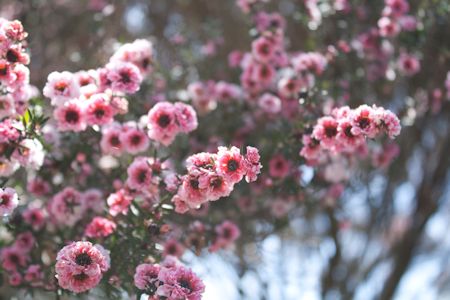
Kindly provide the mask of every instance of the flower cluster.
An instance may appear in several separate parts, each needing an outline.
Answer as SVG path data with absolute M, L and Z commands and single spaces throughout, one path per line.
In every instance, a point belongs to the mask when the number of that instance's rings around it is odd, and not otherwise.
M 134 155 L 146 151 L 149 146 L 149 139 L 142 124 L 130 121 L 123 124 L 116 122 L 110 124 L 102 127 L 102 137 L 100 142 L 100 146 L 103 153 L 118 156 L 122 155 L 125 152 Z
M 12 245 L 1 249 L 0 258 L 3 268 L 9 272 L 9 283 L 13 286 L 20 285 L 24 281 L 34 287 L 42 286 L 44 285 L 43 278 L 43 274 L 41 266 L 36 264 L 30 264 L 30 254 L 35 245 L 35 238 L 31 232 L 27 231 L 20 234 L 15 237 L 15 241 Z
M 134 278 L 134 283 L 137 288 L 143 291 L 151 297 L 156 295 L 160 297 L 149 299 L 160 299 L 162 298 L 172 300 L 181 299 L 200 300 L 205 288 L 203 283 L 193 271 L 183 266 L 176 258 L 169 256 L 160 264 L 141 264 L 136 267 Z
M 197 116 L 193 108 L 189 105 L 179 102 L 173 104 L 168 102 L 160 102 L 153 106 L 151 110 L 148 113 L 148 134 L 150 138 L 166 146 L 172 143 L 176 136 L 179 132 L 188 133 L 196 129 L 198 125 Z
M 26 66 L 31 61 L 25 47 L 26 43 L 25 38 L 28 36 L 19 20 L 10 21 L 0 18 L 0 107 L 0 119 L 7 117 L 14 117 L 25 112 L 29 99 L 35 94 L 35 90 L 29 85 L 29 70 Z
M 180 213 L 184 213 L 193 208 L 197 208 L 201 205 L 209 201 L 215 201 L 222 197 L 229 196 L 235 185 L 245 177 L 247 182 L 255 181 L 261 169 L 260 158 L 257 148 L 248 146 L 246 155 L 241 155 L 240 150 L 234 146 L 229 149 L 225 147 L 220 146 L 217 153 L 200 153 L 190 156 L 187 160 L 187 167 L 188 173 L 182 177 L 182 182 L 177 193 L 172 200 L 176 207 L 176 211 Z
M 99 245 L 94 245 L 89 242 L 74 242 L 66 246 L 59 251 L 56 259 L 57 261 L 55 267 L 59 285 L 64 288 L 76 293 L 80 293 L 88 290 L 96 286 L 102 278 L 104 273 L 110 268 L 110 259 L 109 252 Z
M 29 70 L 26 66 L 31 61 L 25 47 L 27 34 L 20 21 L 10 21 L 0 18 L 0 177 L 6 177 L 11 175 L 21 166 L 34 169 L 38 169 L 43 164 L 44 156 L 44 150 L 42 145 L 38 140 L 27 133 L 27 122 L 21 122 L 16 118 L 20 115 L 24 114 L 27 109 L 29 100 L 37 94 L 36 89 L 29 84 Z
M 310 161 L 317 160 L 324 150 L 330 151 L 333 153 L 340 153 L 342 152 L 349 153 L 357 151 L 359 147 L 364 146 L 366 142 L 366 138 L 374 138 L 384 132 L 392 139 L 399 134 L 401 129 L 400 122 L 396 115 L 390 111 L 383 108 L 375 106 L 362 105 L 355 109 L 351 109 L 346 106 L 339 108 L 333 110 L 330 116 L 325 116 L 319 119 L 313 129 L 311 135 L 303 135 L 303 142 L 304 145 L 299 154 Z
M 72 187 L 67 187 L 55 194 L 47 206 L 47 210 L 49 213 L 52 221 L 59 226 L 72 226 L 82 219 L 85 213 L 92 211 L 97 212 L 103 210 L 103 200 L 102 193 L 96 189 L 91 189 L 84 192 L 81 192 Z
M 51 99 L 51 104 L 55 106 L 54 117 L 60 131 L 84 131 L 88 126 L 103 125 L 111 123 L 117 114 L 125 114 L 128 110 L 128 102 L 123 96 L 137 92 L 143 79 L 151 70 L 151 63 L 153 59 L 152 44 L 144 40 L 138 40 L 131 44 L 125 44 L 113 55 L 105 66 L 96 70 L 80 71 L 76 73 L 65 72 L 54 72 L 49 75 L 43 91 L 44 95 Z

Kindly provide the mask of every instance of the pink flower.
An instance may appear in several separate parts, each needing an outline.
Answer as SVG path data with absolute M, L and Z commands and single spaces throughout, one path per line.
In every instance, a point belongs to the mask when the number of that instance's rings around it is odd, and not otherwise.
M 290 76 L 283 76 L 278 82 L 278 86 L 277 84 L 279 94 L 284 97 L 291 98 L 297 98 L 302 88 L 305 87 L 306 83 L 305 83 L 298 78 L 288 77 Z
M 336 139 L 338 123 L 333 117 L 326 116 L 319 119 L 313 130 L 312 136 L 316 139 L 320 141 L 322 147 L 332 150 L 336 145 Z
M 118 92 L 132 94 L 138 91 L 141 83 L 143 79 L 140 71 L 138 67 L 131 63 L 117 61 L 113 61 L 106 65 L 106 77 L 110 87 L 113 92 Z
M 99 283 L 103 275 L 110 267 L 110 260 L 109 253 L 101 245 L 93 245 L 92 243 L 79 241 L 80 242 L 74 242 L 60 250 L 57 256 L 55 268 L 57 275 L 59 285 L 63 288 L 76 293 L 80 293 L 93 288 Z
M 150 166 L 150 162 L 148 158 L 144 157 L 139 157 L 134 160 L 132 164 L 128 167 L 127 172 L 128 175 L 127 184 L 131 189 L 140 190 L 148 190 L 152 182 L 153 177 L 152 170 Z
M 42 228 L 45 223 L 45 217 L 44 212 L 42 209 L 38 208 L 29 208 L 23 212 L 23 217 L 26 223 L 30 225 L 34 230 L 38 230 Z
M 265 112 L 269 114 L 275 114 L 280 112 L 282 107 L 282 105 L 281 100 L 277 97 L 271 94 L 267 93 L 264 93 L 258 100 L 258 104 L 261 109 Z
M 177 111 L 171 103 L 167 102 L 158 103 L 149 111 L 148 116 L 149 121 L 148 126 L 149 130 L 148 133 L 150 138 L 159 142 L 166 146 L 172 143 L 175 137 L 179 133 L 179 128 L 177 125 Z
M 222 197 L 226 197 L 230 195 L 233 189 L 234 185 L 234 183 L 228 181 L 224 178 L 214 173 L 208 175 L 205 179 L 204 183 L 200 183 L 200 186 L 204 184 L 206 189 L 208 189 L 207 199 L 210 201 L 214 201 L 217 200 Z
M 32 194 L 38 196 L 43 196 L 49 193 L 50 191 L 50 187 L 49 183 L 38 177 L 37 177 L 30 180 L 27 185 L 27 191 Z
M 180 102 L 176 102 L 174 105 L 175 110 L 176 120 L 179 126 L 180 131 L 187 133 L 192 131 L 196 129 L 198 125 L 197 116 L 195 110 L 189 105 Z
M 27 252 L 22 251 L 15 246 L 11 246 L 9 247 L 5 247 L 1 249 L 0 258 L 2 265 L 3 268 L 8 271 L 15 271 L 20 267 L 25 267 L 29 259 Z
M 357 135 L 363 134 L 369 137 L 369 138 L 373 138 L 377 135 L 379 131 L 376 126 L 375 117 L 376 117 L 375 112 L 373 108 L 367 105 L 362 105 L 355 109 L 351 116 L 352 126 L 353 124 L 352 134 Z
M 210 251 L 216 251 L 222 248 L 226 248 L 232 244 L 238 239 L 240 235 L 240 231 L 237 225 L 232 222 L 228 220 L 225 221 L 215 227 L 216 237 L 213 244 L 210 248 Z
M 182 183 L 178 192 L 178 194 L 183 201 L 191 208 L 195 208 L 207 201 L 206 195 L 208 191 L 207 187 L 200 187 L 200 176 L 206 176 L 206 174 L 189 174 L 182 177 Z
M 14 245 L 18 250 L 26 253 L 30 251 L 33 247 L 35 243 L 35 239 L 32 233 L 28 231 L 29 232 L 25 232 L 18 235 L 15 240 Z
M 278 155 L 274 155 L 269 162 L 269 172 L 270 176 L 277 178 L 284 178 L 289 175 L 291 168 L 291 163 L 283 156 L 279 154 Z
M 382 108 L 377 108 L 377 115 L 379 115 L 378 122 L 378 126 L 385 130 L 387 135 L 391 138 L 395 138 L 394 137 L 399 135 L 400 134 L 401 128 L 400 121 L 396 115 L 389 110 L 386 110 Z
M 302 139 L 303 147 L 300 152 L 299 154 L 309 161 L 315 161 L 319 156 L 321 152 L 320 141 L 309 135 L 303 135 Z
M 126 215 L 128 213 L 129 207 L 133 199 L 125 190 L 122 189 L 112 194 L 107 198 L 107 203 L 109 207 L 109 212 L 112 216 L 116 216 L 120 214 Z
M 138 39 L 132 43 L 128 43 L 121 46 L 114 54 L 109 61 L 115 61 L 128 62 L 132 63 L 139 68 L 140 72 L 144 75 L 148 74 L 151 70 L 152 65 L 153 61 L 153 48 L 152 43 L 148 41 L 143 39 Z
M 405 0 L 385 0 L 385 4 L 386 4 L 385 8 L 383 10 L 383 15 L 386 16 L 395 17 L 399 17 L 405 14 L 409 11 L 409 3 Z
M 220 81 L 216 83 L 214 87 L 216 99 L 220 102 L 224 103 L 228 103 L 232 101 L 233 100 L 239 100 L 240 97 L 242 97 L 242 92 L 241 88 L 237 85 L 225 82 L 226 81 Z
M 185 250 L 182 244 L 180 243 L 175 239 L 169 239 L 164 243 L 164 247 L 163 256 L 174 256 L 180 258 L 183 254 Z
M 12 21 L 7 21 L 1 26 L 4 28 L 2 28 L 6 36 L 10 39 L 14 41 L 21 41 L 25 39 L 28 35 L 28 34 L 24 29 L 22 23 L 18 20 L 14 20 Z
M 65 189 L 55 195 L 49 204 L 48 209 L 51 216 L 55 219 L 57 223 L 62 224 L 69 226 L 72 226 L 80 220 L 83 216 L 86 210 L 86 207 L 80 192 L 71 187 L 66 187 Z
M 40 265 L 34 264 L 28 267 L 25 273 L 25 277 L 24 277 L 27 282 L 31 283 L 32 286 L 38 286 L 43 283 L 44 275 L 44 274 Z
M 87 102 L 85 112 L 85 118 L 88 125 L 102 125 L 107 124 L 113 121 L 114 112 L 112 108 L 109 103 L 110 99 L 106 94 L 93 94 Z
M 103 211 L 104 205 L 105 203 L 103 194 L 101 190 L 94 188 L 92 188 L 87 190 L 82 194 L 84 205 L 85 203 L 86 208 L 98 213 L 102 211 Z
M 102 132 L 102 138 L 100 144 L 102 151 L 107 154 L 119 155 L 123 153 L 124 148 L 124 144 L 121 140 L 122 127 L 118 123 L 114 123 L 109 126 L 103 127 Z
M 420 70 L 420 63 L 418 59 L 414 56 L 410 54 L 404 53 L 402 53 L 399 58 L 397 62 L 397 65 L 401 73 L 408 76 L 412 76 L 419 72 Z
M 136 267 L 136 270 L 134 276 L 134 283 L 137 288 L 145 291 L 152 295 L 156 292 L 158 287 L 163 283 L 159 280 L 158 276 L 161 269 L 160 265 L 154 264 L 141 264 Z
M 73 74 L 65 71 L 61 73 L 59 72 L 54 72 L 50 73 L 48 77 L 47 82 L 43 90 L 43 95 L 51 99 L 51 104 L 59 106 L 71 99 L 77 98 L 80 95 L 78 82 L 75 79 Z
M 276 48 L 275 47 L 274 42 L 268 38 L 264 36 L 262 36 L 252 42 L 252 53 L 257 60 L 261 62 L 267 62 L 271 60 L 275 53 Z
M 353 124 L 350 119 L 342 118 L 339 122 L 338 129 L 337 127 L 338 132 L 336 138 L 342 150 L 347 150 L 354 151 L 357 147 L 365 142 L 364 136 L 360 134 L 356 136 L 353 132 Z
M 78 132 L 86 129 L 85 114 L 84 109 L 79 102 L 80 101 L 72 100 L 58 107 L 54 111 L 54 116 L 58 124 L 58 129 L 61 131 L 74 131 Z
M 149 139 L 147 135 L 146 135 L 144 131 L 138 128 L 129 126 L 124 131 L 123 129 L 120 135 L 120 140 L 124 147 L 127 152 L 131 154 L 135 154 L 146 151 L 149 146 Z
M 249 184 L 249 182 L 253 182 L 257 180 L 257 175 L 260 174 L 262 166 L 260 162 L 260 157 L 258 149 L 250 146 L 247 146 L 245 158 L 245 164 L 246 172 L 245 179 Z
M 386 17 L 382 17 L 378 22 L 379 31 L 381 36 L 386 37 L 393 37 L 397 35 L 400 31 L 400 27 L 398 23 L 394 20 L 390 18 Z
M 245 168 L 244 161 L 239 149 L 233 146 L 229 149 L 225 147 L 219 147 L 219 150 L 217 154 L 216 169 L 217 173 L 233 183 L 237 183 L 242 179 L 245 174 Z
M 12 286 L 17 286 L 21 284 L 23 280 L 22 275 L 18 272 L 13 271 L 13 272 L 9 274 L 9 284 Z
M 116 228 L 116 224 L 114 222 L 102 217 L 95 217 L 87 226 L 85 230 L 85 235 L 88 237 L 93 238 L 97 238 L 106 237 L 110 235 L 114 232 Z
M 176 299 L 199 300 L 201 299 L 201 296 L 204 291 L 205 287 L 203 283 L 192 270 L 188 269 L 183 266 L 174 266 L 167 268 L 161 268 L 159 275 L 159 280 L 163 282 L 164 284 L 158 288 L 157 294 L 161 296 L 167 297 L 169 299 Z
M 8 187 L 4 188 L 4 189 L 0 188 L 0 216 L 7 215 L 11 214 L 13 211 L 18 205 L 19 198 L 15 190 L 11 188 Z

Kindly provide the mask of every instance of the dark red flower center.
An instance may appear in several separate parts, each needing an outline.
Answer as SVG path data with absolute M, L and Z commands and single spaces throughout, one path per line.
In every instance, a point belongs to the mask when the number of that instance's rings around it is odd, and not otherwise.
M 124 71 L 125 72 L 121 72 L 120 74 L 122 83 L 123 82 L 124 83 L 129 83 L 131 82 L 131 78 L 129 73 Z
M 163 128 L 167 127 L 170 123 L 171 122 L 171 118 L 168 115 L 164 114 L 160 116 L 157 121 L 158 125 Z
M 216 188 L 220 188 L 223 184 L 223 179 L 219 177 L 218 177 L 214 179 L 210 182 L 211 187 Z
M 65 118 L 66 122 L 71 123 L 77 123 L 79 120 L 80 116 L 78 112 L 79 111 L 73 110 L 67 110 L 65 114 Z
M 370 121 L 368 117 L 360 117 L 358 121 L 358 123 L 359 127 L 363 129 L 368 127 L 370 123 Z
M 105 110 L 103 108 L 99 107 L 95 109 L 94 114 L 97 117 L 95 118 L 101 119 L 105 114 Z
M 189 183 L 192 188 L 197 190 L 198 188 L 199 190 L 199 183 L 197 179 L 191 179 L 189 182 Z
M 225 239 L 230 239 L 232 234 L 231 230 L 229 228 L 225 228 L 223 231 L 223 234 L 222 234 Z
M 137 179 L 139 183 L 144 183 L 146 181 L 147 175 L 147 170 L 146 170 L 143 169 L 139 171 L 137 175 Z
M 180 286 L 184 288 L 190 290 L 188 291 L 192 291 L 192 290 L 190 282 L 186 279 L 183 278 L 178 281 L 178 282 Z
M 337 128 L 334 126 L 328 126 L 326 127 L 325 128 L 325 135 L 329 138 L 330 138 L 334 137 L 337 133 Z
M 235 161 L 237 160 L 232 159 L 227 163 L 227 167 L 229 171 L 236 171 L 239 167 L 239 162 Z
M 80 253 L 82 254 L 78 254 L 75 259 L 76 264 L 83 266 L 89 266 L 92 262 L 92 258 L 86 253 Z M 81 275 L 80 273 L 79 275 Z
M 354 136 L 351 131 L 352 127 L 353 126 L 348 125 L 350 126 L 346 126 L 344 130 L 344 134 L 349 138 L 353 138 Z
M 132 136 L 131 139 L 131 144 L 136 145 L 140 144 L 141 142 L 141 136 L 137 134 L 136 134 Z
M 10 201 L 10 197 L 9 196 L 5 194 L 6 195 L 2 195 L 1 199 L 1 203 L 0 204 L 7 206 L 8 205 Z
M 114 136 L 111 136 L 110 140 L 110 144 L 113 146 L 119 146 L 120 144 L 120 140 L 118 136 L 116 135 L 112 135 Z
M 16 53 L 18 52 L 12 49 L 11 49 L 7 51 L 6 57 L 9 62 L 14 63 L 18 61 L 19 57 L 18 53 Z

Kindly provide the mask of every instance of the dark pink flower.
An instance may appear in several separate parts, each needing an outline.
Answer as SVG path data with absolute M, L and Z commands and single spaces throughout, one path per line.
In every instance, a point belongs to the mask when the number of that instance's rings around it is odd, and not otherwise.
M 85 230 L 85 235 L 88 237 L 93 238 L 97 238 L 106 237 L 110 235 L 114 232 L 116 228 L 116 224 L 114 222 L 102 217 L 95 217 L 87 226 Z
M 76 293 L 80 293 L 88 290 L 96 286 L 102 278 L 104 272 L 108 270 L 110 266 L 110 261 L 109 252 L 99 245 L 94 245 L 89 242 L 74 242 L 60 250 L 57 256 L 55 268 L 57 275 L 59 285 L 63 288 Z

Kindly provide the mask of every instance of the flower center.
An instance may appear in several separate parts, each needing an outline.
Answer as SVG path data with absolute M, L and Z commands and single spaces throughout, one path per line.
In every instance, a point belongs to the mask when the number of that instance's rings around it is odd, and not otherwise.
M 131 79 L 129 73 L 125 72 L 123 72 L 119 75 L 121 76 L 121 81 L 124 83 L 130 83 L 131 81 Z
M 90 256 L 86 253 L 82 253 L 78 255 L 77 255 L 75 259 L 76 264 L 83 266 L 89 266 L 92 262 L 92 260 Z M 83 275 L 88 276 L 86 275 L 82 273 L 74 276 Z
M 179 285 L 184 288 L 190 290 L 188 291 L 192 291 L 191 285 L 190 285 L 189 281 L 185 279 L 181 279 L 180 281 L 179 279 Z
M 12 63 L 13 63 L 17 62 L 19 57 L 18 56 L 17 52 L 11 49 L 9 50 L 8 51 L 6 55 L 7 60 Z
M 79 120 L 79 113 L 77 111 L 73 110 L 68 110 L 65 115 L 65 120 L 69 123 L 77 123 Z
M 64 92 L 67 87 L 67 83 L 65 82 L 57 82 L 54 87 L 55 89 L 56 90 L 62 93 L 63 92 Z
M 94 112 L 94 113 L 96 117 L 96 118 L 101 119 L 105 114 L 105 110 L 102 108 L 97 108 Z
M 337 133 L 337 128 L 333 126 L 327 126 L 329 127 L 325 127 L 325 135 L 329 138 L 330 138 L 334 137 Z
M 146 181 L 147 175 L 147 171 L 145 170 L 141 170 L 138 174 L 137 179 L 139 183 L 144 183 Z
M 370 122 L 368 118 L 366 117 L 361 117 L 358 121 L 358 123 L 359 127 L 363 129 L 369 126 Z
M 236 171 L 239 167 L 239 163 L 236 160 L 232 159 L 234 160 L 230 160 L 227 165 L 228 170 L 232 171 Z
M 1 204 L 6 206 L 8 205 L 10 201 L 10 197 L 7 195 L 2 195 L 0 199 L 1 199 L 0 205 Z
M 170 123 L 171 120 L 169 116 L 165 114 L 164 114 L 159 117 L 157 122 L 159 126 L 163 128 L 167 127 Z
M 192 188 L 197 190 L 198 188 L 199 190 L 199 184 L 198 180 L 194 179 L 191 179 L 189 182 L 189 183 Z
M 140 144 L 141 140 L 141 136 L 136 134 L 137 135 L 133 135 L 131 138 L 131 142 L 133 145 L 137 145 Z
M 110 144 L 113 146 L 119 146 L 120 144 L 120 140 L 118 136 L 115 135 L 111 137 L 110 140 Z
M 344 130 L 345 135 L 349 138 L 353 138 L 354 136 L 351 131 L 352 127 L 353 126 L 347 126 Z

